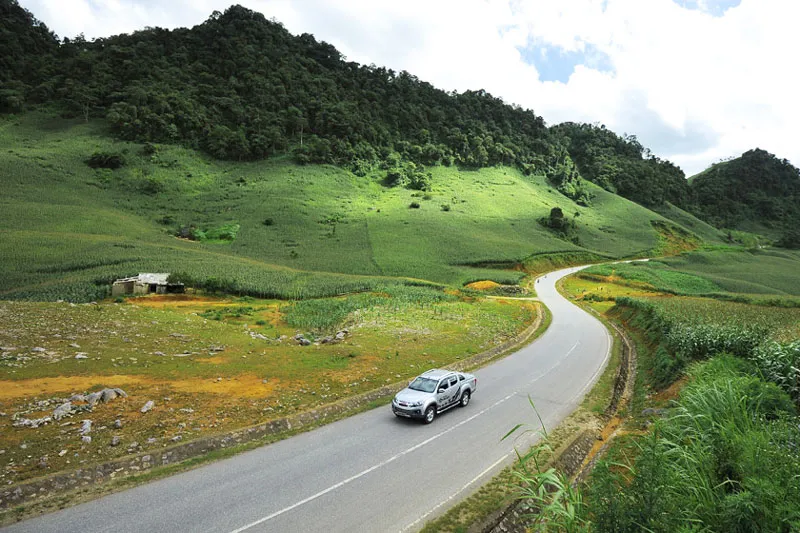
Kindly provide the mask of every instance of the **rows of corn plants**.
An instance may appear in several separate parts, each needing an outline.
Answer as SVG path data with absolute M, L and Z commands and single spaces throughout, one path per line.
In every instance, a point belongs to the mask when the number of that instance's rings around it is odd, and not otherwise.
M 342 324 L 348 315 L 360 309 L 389 308 L 395 312 L 411 306 L 429 307 L 442 302 L 454 301 L 458 299 L 455 295 L 446 293 L 440 289 L 429 287 L 419 287 L 395 285 L 387 285 L 375 288 L 374 292 L 352 295 L 341 298 L 314 299 L 300 301 L 287 305 L 284 310 L 287 323 L 294 327 L 315 330 L 323 330 L 332 328 Z
M 711 300 L 676 298 L 655 300 L 620 297 L 616 301 L 616 312 L 633 325 L 646 331 L 657 346 L 650 376 L 651 384 L 657 388 L 662 388 L 674 382 L 690 362 L 709 358 L 718 353 L 728 353 L 754 361 L 765 376 L 780 385 L 797 399 L 798 376 L 796 369 L 800 361 L 794 329 L 800 321 L 800 310 L 754 306 L 736 303 Z M 776 354 L 775 361 L 769 354 Z

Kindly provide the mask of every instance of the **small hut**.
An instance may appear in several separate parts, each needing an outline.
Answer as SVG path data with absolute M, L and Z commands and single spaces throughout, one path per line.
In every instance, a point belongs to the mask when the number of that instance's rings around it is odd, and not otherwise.
M 112 286 L 112 296 L 117 296 L 129 294 L 137 295 L 158 294 L 170 294 L 183 293 L 185 288 L 183 283 L 168 283 L 169 273 L 141 273 L 137 276 L 115 280 Z

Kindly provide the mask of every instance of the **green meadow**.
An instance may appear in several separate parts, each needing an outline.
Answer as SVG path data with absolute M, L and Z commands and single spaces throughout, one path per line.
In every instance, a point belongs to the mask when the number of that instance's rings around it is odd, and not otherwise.
M 587 183 L 592 199 L 590 207 L 581 207 L 554 190 L 542 176 L 526 176 L 506 166 L 473 171 L 443 166 L 431 167 L 433 190 L 424 192 L 383 185 L 384 171 L 376 169 L 361 178 L 338 167 L 323 165 L 300 166 L 282 157 L 255 163 L 218 162 L 189 149 L 166 145 L 146 145 L 113 140 L 99 123 L 52 118 L 33 113 L 5 118 L 0 123 L 0 164 L 3 189 L 0 249 L 0 298 L 88 301 L 102 297 L 110 280 L 142 271 L 183 272 L 198 280 L 225 279 L 235 291 L 262 297 L 307 298 L 367 290 L 389 283 L 429 282 L 457 286 L 484 278 L 506 284 L 517 284 L 524 273 L 507 268 L 530 259 L 557 254 L 598 259 L 643 255 L 658 248 L 660 240 L 652 221 L 666 221 L 658 214 Z M 575 225 L 568 238 L 553 232 L 538 222 L 558 206 Z M 125 164 L 119 169 L 91 168 L 85 163 L 94 153 L 122 155 Z M 176 238 L 181 231 L 194 231 L 208 238 L 197 240 Z

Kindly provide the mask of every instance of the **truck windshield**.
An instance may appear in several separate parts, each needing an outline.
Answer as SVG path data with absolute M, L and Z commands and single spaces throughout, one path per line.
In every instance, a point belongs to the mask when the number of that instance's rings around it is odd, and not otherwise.
M 434 391 L 438 380 L 433 380 L 428 378 L 418 377 L 409 385 L 409 389 L 420 391 L 424 392 L 429 393 Z

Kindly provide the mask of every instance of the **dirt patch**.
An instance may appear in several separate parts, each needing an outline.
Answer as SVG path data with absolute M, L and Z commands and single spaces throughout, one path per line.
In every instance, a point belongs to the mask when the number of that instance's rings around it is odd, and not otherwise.
M 131 303 L 140 306 L 153 308 L 180 307 L 199 305 L 228 305 L 232 302 L 226 299 L 207 297 L 203 297 L 184 294 L 177 294 L 175 295 L 157 295 L 134 298 L 127 300 Z
M 475 290 L 492 290 L 497 288 L 501 286 L 501 285 L 493 281 L 489 280 L 485 280 L 483 281 L 479 281 L 468 284 L 466 287 Z
M 672 384 L 667 388 L 657 393 L 651 397 L 652 401 L 660 405 L 671 401 L 676 400 L 681 390 L 688 381 L 688 377 L 683 377 Z
M 74 376 L 66 377 L 62 376 L 22 380 L 16 381 L 0 380 L 0 400 L 5 400 L 17 398 L 28 398 L 44 396 L 48 397 L 60 393 L 72 394 L 89 390 L 93 388 L 108 387 L 115 387 L 124 388 L 131 385 L 138 385 L 150 381 L 139 376 L 123 375 L 117 375 L 107 376 L 97 375 L 89 377 Z
M 274 378 L 265 380 L 253 375 L 237 375 L 236 377 L 223 379 L 199 379 L 177 380 L 163 383 L 177 391 L 194 393 L 198 392 L 244 398 L 266 398 L 275 394 L 275 390 L 280 384 L 279 380 Z
M 215 365 L 221 365 L 229 361 L 227 359 L 221 356 L 212 356 L 214 357 L 201 358 L 195 359 L 199 363 L 203 363 Z

